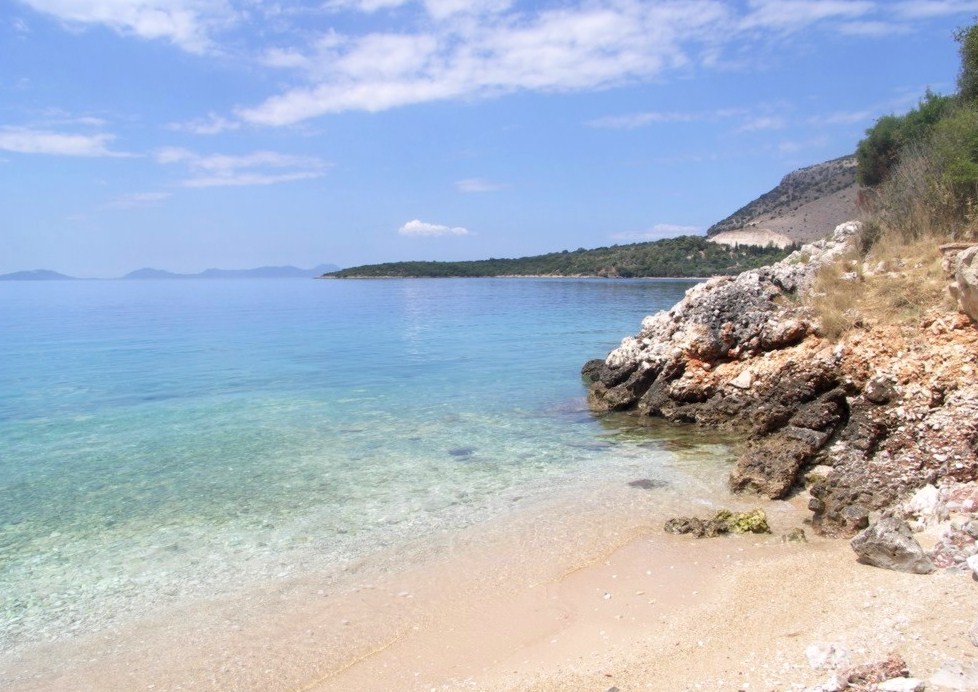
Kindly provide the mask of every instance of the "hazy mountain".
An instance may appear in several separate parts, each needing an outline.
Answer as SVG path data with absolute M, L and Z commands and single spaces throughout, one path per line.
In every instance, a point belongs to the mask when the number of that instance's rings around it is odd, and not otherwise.
M 232 270 L 212 268 L 195 274 L 182 274 L 151 268 L 144 268 L 128 273 L 122 279 L 223 279 L 258 278 L 312 278 L 340 269 L 336 265 L 328 264 L 323 264 L 310 269 L 303 269 L 292 266 L 267 266 L 250 269 L 236 269 Z
M 37 270 L 19 271 L 0 275 L 0 280 L 7 281 L 41 281 L 64 280 L 78 280 L 77 277 L 68 276 L 54 271 L 42 269 Z

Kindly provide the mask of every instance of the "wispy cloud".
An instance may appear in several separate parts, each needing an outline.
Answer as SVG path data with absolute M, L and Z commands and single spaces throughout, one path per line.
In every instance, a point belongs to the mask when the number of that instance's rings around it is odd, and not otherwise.
M 477 2 L 478 21 L 471 21 L 471 8 L 463 12 L 461 3 L 426 3 L 429 15 L 446 21 L 425 24 L 415 32 L 381 33 L 353 36 L 324 35 L 325 41 L 314 41 L 304 50 L 270 55 L 278 63 L 299 65 L 311 82 L 288 90 L 253 107 L 238 108 L 237 115 L 247 122 L 264 125 L 287 125 L 318 116 L 352 110 L 375 111 L 436 100 L 492 96 L 517 91 L 575 91 L 600 88 L 651 78 L 691 62 L 683 43 L 707 40 L 728 16 L 726 4 L 710 0 L 663 4 L 620 0 L 567 6 L 530 13 L 510 11 L 507 3 Z
M 978 12 L 978 2 L 971 0 L 911 0 L 907 1 L 894 3 L 893 9 L 897 15 L 907 19 L 922 19 L 968 13 Z
M 589 127 L 613 129 L 635 129 L 655 124 L 709 122 L 717 123 L 726 120 L 740 119 L 743 123 L 734 131 L 742 133 L 765 130 L 781 129 L 788 125 L 784 116 L 770 114 L 771 110 L 778 110 L 777 106 L 768 105 L 760 109 L 760 115 L 743 108 L 724 108 L 709 112 L 649 112 L 608 116 L 592 120 L 586 123 Z
M 189 52 L 204 53 L 214 48 L 210 33 L 216 29 L 230 25 L 238 19 L 237 14 L 225 0 L 20 0 L 37 11 L 54 17 L 71 26 L 101 25 L 109 27 L 119 33 L 152 40 L 166 40 Z
M 749 0 L 747 13 L 740 22 L 740 29 L 793 30 L 821 21 L 845 19 L 857 19 L 871 14 L 876 8 L 876 2 L 857 0 Z
M 697 226 L 670 224 L 655 224 L 652 228 L 643 231 L 616 233 L 611 235 L 611 239 L 624 241 L 637 242 L 656 240 L 684 235 L 697 235 L 701 234 L 703 229 Z
M 24 154 L 40 154 L 85 157 L 126 157 L 131 155 L 124 152 L 112 151 L 108 144 L 115 139 L 114 135 L 104 133 L 90 134 L 79 134 L 24 127 L 9 127 L 0 127 L 0 150 Z
M 839 25 L 839 31 L 843 34 L 853 36 L 876 37 L 906 34 L 912 32 L 912 27 L 907 24 L 887 21 L 856 21 L 852 22 L 846 22 Z
M 814 116 L 808 119 L 808 123 L 812 125 L 819 126 L 851 125 L 855 124 L 868 122 L 879 115 L 879 111 L 866 109 L 858 111 L 840 111 L 819 116 Z
M 300 7 L 249 0 L 20 0 L 26 5 L 72 26 L 103 25 L 123 35 L 168 42 L 191 53 L 233 52 L 261 67 L 284 70 L 283 87 L 261 102 L 240 105 L 226 116 L 214 115 L 179 125 L 184 131 L 211 134 L 246 125 L 287 126 L 325 115 L 350 111 L 374 112 L 433 101 L 486 98 L 517 92 L 580 92 L 653 81 L 733 63 L 748 69 L 753 48 L 814 27 L 828 34 L 879 36 L 915 30 L 916 20 L 978 11 L 978 2 L 959 0 L 777 0 L 650 2 L 646 0 L 565 0 L 543 3 L 518 3 L 513 0 L 332 0 Z M 628 129 L 660 122 L 676 122 L 683 115 L 653 111 L 595 119 L 589 126 Z M 308 22 L 309 14 L 353 13 L 348 21 Z M 398 21 L 365 21 L 361 13 L 395 15 Z M 224 47 L 218 43 L 236 29 L 244 30 Z M 386 27 L 372 32 L 341 28 L 380 25 Z M 332 27 L 318 32 L 309 28 L 323 23 Z M 251 48 L 246 58 L 240 51 L 246 43 Z M 245 32 L 261 22 L 261 31 Z
M 658 123 L 693 122 L 705 119 L 704 114 L 668 112 L 644 112 L 615 116 L 607 116 L 588 121 L 587 126 L 595 128 L 620 129 L 635 129 Z
M 469 178 L 456 181 L 455 186 L 458 191 L 464 193 L 485 193 L 498 191 L 504 189 L 508 185 L 481 178 Z
M 211 113 L 206 118 L 202 118 L 183 123 L 171 123 L 168 127 L 169 130 L 188 132 L 201 135 L 211 135 L 239 129 L 241 124 L 237 121 L 231 120 L 216 114 Z
M 104 208 L 109 209 L 127 209 L 140 208 L 154 206 L 173 195 L 168 192 L 143 192 L 141 193 L 133 193 L 118 197 L 106 203 Z
M 470 235 L 470 231 L 463 227 L 450 227 L 446 225 L 428 223 L 415 219 L 404 224 L 398 229 L 398 233 L 405 236 L 414 237 L 466 236 L 464 235 Z
M 329 0 L 325 4 L 326 8 L 334 11 L 347 10 L 353 10 L 366 13 L 373 13 L 379 10 L 398 7 L 408 3 L 410 0 Z
M 314 157 L 289 155 L 268 151 L 261 151 L 239 156 L 225 155 L 201 155 L 183 148 L 165 148 L 156 152 L 157 161 L 163 164 L 185 164 L 190 172 L 190 177 L 182 182 L 182 186 L 194 188 L 228 186 L 266 185 L 321 177 L 329 167 L 328 163 Z
M 765 116 L 760 116 L 749 119 L 738 128 L 736 131 L 742 133 L 782 129 L 786 127 L 786 121 L 783 117 L 767 115 Z
M 778 144 L 778 151 L 782 154 L 793 154 L 802 151 L 812 149 L 821 149 L 825 147 L 829 144 L 829 139 L 824 136 L 818 136 L 803 140 L 790 140 L 784 141 Z

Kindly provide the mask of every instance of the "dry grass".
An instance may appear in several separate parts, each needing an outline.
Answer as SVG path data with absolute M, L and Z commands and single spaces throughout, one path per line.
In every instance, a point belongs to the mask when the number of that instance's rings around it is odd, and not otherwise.
M 853 328 L 862 327 L 903 325 L 916 327 L 925 313 L 936 308 L 949 309 L 951 304 L 938 246 L 943 240 L 929 237 L 902 243 L 877 243 L 865 258 L 853 251 L 835 263 L 820 269 L 807 302 L 818 318 L 823 335 L 831 339 L 838 339 Z
M 875 190 L 864 191 L 862 201 L 864 227 L 863 250 L 868 251 L 878 246 L 896 245 L 901 246 L 929 238 L 944 242 L 955 240 L 978 240 L 978 211 L 973 203 L 963 205 L 949 186 L 931 149 L 921 144 L 909 146 L 889 178 Z

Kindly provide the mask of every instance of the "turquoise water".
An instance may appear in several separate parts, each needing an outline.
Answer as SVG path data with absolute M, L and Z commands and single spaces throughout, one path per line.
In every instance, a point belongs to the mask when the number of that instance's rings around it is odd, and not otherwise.
M 207 597 L 255 582 L 333 565 L 406 540 L 471 525 L 503 513 L 514 502 L 590 476 L 599 478 L 650 454 L 650 438 L 600 422 L 587 412 L 578 370 L 587 359 L 604 354 L 637 329 L 643 316 L 676 303 L 691 281 L 503 280 L 308 281 L 288 280 L 0 283 L 0 648 L 70 636 L 182 598 Z

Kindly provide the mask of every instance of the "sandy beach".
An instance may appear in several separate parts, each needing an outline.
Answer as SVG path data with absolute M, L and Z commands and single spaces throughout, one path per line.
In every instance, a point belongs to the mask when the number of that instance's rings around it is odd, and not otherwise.
M 456 690 L 785 690 L 823 683 L 830 671 L 812 669 L 804 650 L 814 643 L 833 643 L 856 665 L 899 653 L 917 676 L 927 679 L 948 658 L 971 664 L 978 656 L 966 633 L 978 617 L 974 580 L 963 574 L 907 575 L 859 565 L 846 542 L 810 538 L 806 544 L 783 543 L 779 535 L 801 524 L 805 516 L 802 500 L 764 503 L 774 534 L 699 540 L 662 533 L 661 517 L 676 510 L 709 512 L 707 498 L 656 502 L 655 493 L 623 488 L 592 497 L 524 508 L 503 521 L 450 535 L 435 545 L 420 542 L 332 574 L 308 575 L 217 601 L 194 603 L 85 637 L 30 648 L 0 661 L 5 690 Z M 742 499 L 729 498 L 732 508 L 747 506 Z

